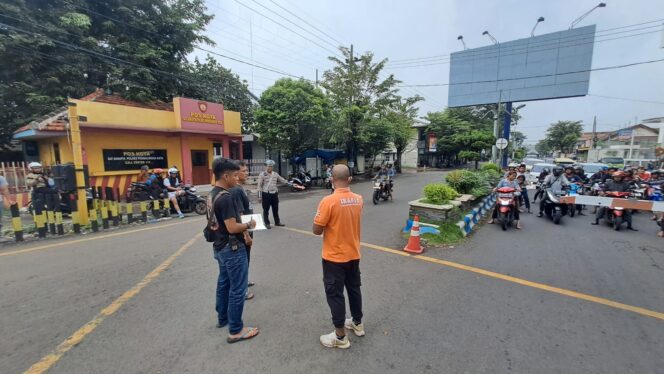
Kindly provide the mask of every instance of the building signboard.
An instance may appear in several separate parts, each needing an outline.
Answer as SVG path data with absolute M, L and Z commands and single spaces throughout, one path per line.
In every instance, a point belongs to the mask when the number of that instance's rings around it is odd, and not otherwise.
M 148 165 L 150 169 L 159 168 L 168 168 L 167 150 L 163 149 L 103 149 L 104 171 L 115 171 L 138 170 L 144 165 Z
M 213 129 L 217 132 L 224 132 L 224 109 L 223 104 L 209 102 L 185 98 L 178 98 L 181 125 L 183 129 L 191 129 L 198 130 Z

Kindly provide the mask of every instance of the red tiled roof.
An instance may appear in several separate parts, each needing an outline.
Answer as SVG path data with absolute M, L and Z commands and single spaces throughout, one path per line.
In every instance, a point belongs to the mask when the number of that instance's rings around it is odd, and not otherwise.
M 174 111 L 172 103 L 167 103 L 158 101 L 149 103 L 144 103 L 128 100 L 116 94 L 106 94 L 103 89 L 97 89 L 96 91 L 80 99 L 83 101 L 90 101 L 109 104 L 127 106 L 149 109 L 170 111 Z

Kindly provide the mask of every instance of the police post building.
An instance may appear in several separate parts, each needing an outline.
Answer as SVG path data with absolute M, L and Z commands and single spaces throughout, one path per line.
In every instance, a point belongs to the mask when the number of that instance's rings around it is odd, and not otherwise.
M 87 166 L 91 185 L 119 189 L 122 195 L 136 178 L 142 165 L 148 165 L 150 169 L 176 167 L 180 170 L 184 183 L 197 185 L 210 184 L 212 180 L 211 163 L 215 155 L 238 159 L 242 159 L 241 113 L 225 110 L 222 104 L 177 97 L 170 103 L 140 103 L 127 100 L 117 95 L 106 95 L 103 90 L 97 90 L 92 94 L 75 101 L 80 122 L 83 164 Z M 73 162 L 73 158 L 66 107 L 47 117 L 24 126 L 15 132 L 14 138 L 23 141 L 26 161 L 41 161 L 45 166 Z

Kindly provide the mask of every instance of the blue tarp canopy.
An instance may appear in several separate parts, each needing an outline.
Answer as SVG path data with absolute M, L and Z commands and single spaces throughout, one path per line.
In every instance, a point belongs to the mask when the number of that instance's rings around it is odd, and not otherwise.
M 342 151 L 333 149 L 312 149 L 306 151 L 299 155 L 295 156 L 292 160 L 295 164 L 303 164 L 306 162 L 306 158 L 313 158 L 318 157 L 322 159 L 324 163 L 331 164 L 337 159 L 344 158 L 346 154 Z

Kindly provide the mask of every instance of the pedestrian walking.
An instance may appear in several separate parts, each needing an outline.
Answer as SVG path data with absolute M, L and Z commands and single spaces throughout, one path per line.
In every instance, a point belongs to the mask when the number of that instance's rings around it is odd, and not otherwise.
M 279 212 L 278 183 L 288 183 L 288 181 L 273 170 L 275 162 L 271 160 L 266 160 L 266 170 L 260 173 L 258 179 L 258 188 L 259 200 L 262 204 L 264 222 L 268 230 L 271 229 L 269 218 L 269 210 L 272 209 L 274 220 L 276 226 L 286 226 L 280 221 Z
M 249 174 L 248 169 L 248 165 L 246 161 L 240 161 L 238 162 L 240 169 L 237 174 L 239 184 L 231 189 L 230 192 L 237 206 L 240 211 L 241 215 L 246 215 L 253 214 L 253 208 L 247 193 L 243 185 L 245 184 Z M 250 261 L 251 245 L 246 243 L 247 259 L 247 263 L 249 268 Z M 254 298 L 254 294 L 251 292 L 247 292 L 245 299 L 250 300 Z M 248 287 L 254 286 L 254 282 L 248 281 Z M 249 233 L 250 236 L 253 240 L 253 233 Z
M 214 256 L 218 263 L 220 272 L 217 280 L 216 301 L 216 310 L 218 314 L 218 328 L 229 327 L 228 343 L 233 343 L 253 338 L 259 333 L 258 328 L 244 326 L 242 317 L 248 282 L 248 263 L 246 246 L 252 244 L 247 231 L 257 225 L 253 220 L 245 224 L 241 223 L 240 212 L 230 192 L 238 183 L 237 173 L 240 169 L 237 163 L 224 158 L 216 158 L 212 165 L 215 178 L 215 185 L 208 198 L 208 208 L 214 213 L 208 215 L 208 224 L 207 229 L 212 237 L 206 235 L 206 239 L 213 241 Z
M 335 165 L 332 171 L 332 176 L 335 187 L 335 193 L 324 197 L 320 203 L 313 224 L 313 234 L 323 236 L 322 259 L 323 279 L 327 301 L 331 311 L 333 324 L 336 329 L 331 333 L 320 337 L 321 344 L 326 347 L 346 349 L 350 347 L 350 341 L 347 336 L 346 329 L 353 331 L 356 336 L 365 336 L 363 322 L 360 267 L 360 224 L 363 205 L 363 200 L 361 195 L 351 192 L 349 185 L 351 181 L 350 169 L 344 165 Z M 350 310 L 352 318 L 346 319 L 344 287 L 348 295 Z

